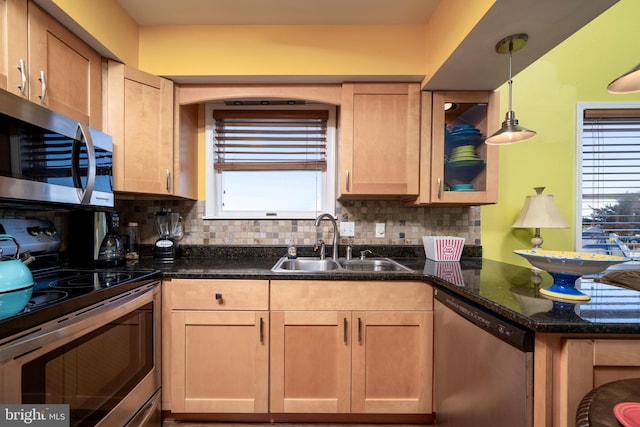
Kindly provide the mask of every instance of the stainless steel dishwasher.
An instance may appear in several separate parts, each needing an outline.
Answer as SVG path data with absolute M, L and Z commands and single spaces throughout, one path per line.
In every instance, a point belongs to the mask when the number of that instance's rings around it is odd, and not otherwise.
M 458 427 L 530 427 L 533 423 L 533 332 L 499 317 L 463 298 L 438 288 L 435 292 L 434 347 L 434 402 L 437 426 Z

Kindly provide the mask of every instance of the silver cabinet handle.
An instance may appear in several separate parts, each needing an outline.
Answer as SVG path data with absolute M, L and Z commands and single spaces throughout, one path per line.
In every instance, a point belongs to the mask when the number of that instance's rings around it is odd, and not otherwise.
M 438 190 L 437 191 L 437 195 L 438 199 L 441 199 L 442 197 L 442 192 L 443 188 L 442 186 L 442 182 L 441 178 L 438 178 L 437 181 L 437 186 Z
M 21 83 L 18 87 L 21 93 L 21 94 L 25 95 L 27 91 L 27 76 L 26 67 L 24 59 L 20 59 L 18 69 L 20 71 L 21 77 Z
M 41 94 L 39 97 L 42 103 L 45 104 L 47 103 L 47 87 L 46 82 L 45 73 L 42 69 L 40 72 L 40 77 L 39 79 L 41 83 Z
M 169 169 L 167 167 L 166 172 L 166 188 L 167 192 L 170 192 L 171 188 L 171 173 Z
M 350 190 L 350 173 L 348 169 L 346 171 L 346 191 L 349 192 Z

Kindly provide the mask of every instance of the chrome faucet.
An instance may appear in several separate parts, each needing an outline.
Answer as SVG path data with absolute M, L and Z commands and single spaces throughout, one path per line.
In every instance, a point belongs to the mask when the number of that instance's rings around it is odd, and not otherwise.
M 325 219 L 330 220 L 333 226 L 334 235 L 333 244 L 333 253 L 332 257 L 334 261 L 338 261 L 338 229 L 336 219 L 331 215 L 327 213 L 323 213 L 316 218 L 315 223 L 315 227 L 319 226 L 322 220 Z

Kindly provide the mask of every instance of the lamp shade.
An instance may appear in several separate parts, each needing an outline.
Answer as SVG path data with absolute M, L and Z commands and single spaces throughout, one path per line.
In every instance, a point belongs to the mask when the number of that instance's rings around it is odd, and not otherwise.
M 639 64 L 631 70 L 617 78 L 610 83 L 607 88 L 609 93 L 617 94 L 621 94 L 639 92 L 640 90 L 640 64 Z
M 503 145 L 515 143 L 534 137 L 536 132 L 520 126 L 518 121 L 515 117 L 515 113 L 512 111 L 508 111 L 504 120 L 499 130 L 485 140 L 485 143 L 489 145 Z
M 553 195 L 541 194 L 545 187 L 536 187 L 536 195 L 527 196 L 523 207 L 519 215 L 513 224 L 511 228 L 568 228 L 569 226 L 562 217 L 554 201 Z

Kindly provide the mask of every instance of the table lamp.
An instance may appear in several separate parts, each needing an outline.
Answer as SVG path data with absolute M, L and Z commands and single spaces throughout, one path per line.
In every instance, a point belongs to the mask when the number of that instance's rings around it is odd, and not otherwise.
M 535 234 L 531 241 L 535 249 L 540 249 L 543 242 L 540 233 L 540 228 L 569 228 L 569 226 L 562 217 L 555 203 L 552 195 L 541 194 L 545 187 L 535 187 L 536 195 L 527 196 L 523 207 L 519 215 L 513 224 L 511 228 L 535 228 Z

